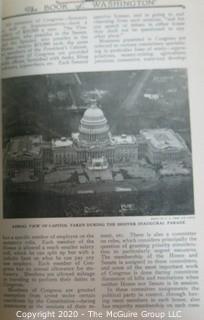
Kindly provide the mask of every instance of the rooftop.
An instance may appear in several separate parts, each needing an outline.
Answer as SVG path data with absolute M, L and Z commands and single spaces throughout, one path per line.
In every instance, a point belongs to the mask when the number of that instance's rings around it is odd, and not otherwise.
M 55 147 L 66 147 L 71 146 L 73 145 L 73 141 L 71 139 L 64 137 L 59 138 L 61 139 L 52 140 L 52 146 Z
M 141 130 L 140 132 L 142 136 L 152 144 L 154 148 L 161 150 L 159 151 L 170 149 L 176 149 L 178 150 L 187 149 L 187 147 L 184 141 L 181 137 L 181 136 L 174 132 L 173 130 L 163 128 L 165 129 L 151 129 Z
M 132 135 L 129 135 L 123 134 L 119 136 L 112 136 L 111 140 L 113 144 L 117 144 L 115 145 L 120 144 L 118 145 L 125 144 L 135 144 L 136 142 L 136 137 Z
M 21 136 L 15 137 L 10 140 L 10 142 L 8 150 L 8 155 L 13 158 L 17 158 L 21 159 L 28 158 L 36 158 L 40 157 L 41 153 L 41 149 L 43 140 L 41 135 L 27 135 L 25 136 Z

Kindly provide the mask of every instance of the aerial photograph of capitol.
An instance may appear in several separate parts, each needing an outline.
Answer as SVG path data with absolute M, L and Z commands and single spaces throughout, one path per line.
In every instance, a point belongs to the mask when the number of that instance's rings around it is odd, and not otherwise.
M 8 79 L 3 81 L 3 136 L 4 158 L 4 218 L 121 216 L 194 215 L 192 164 L 187 72 L 183 69 L 167 70 L 124 71 L 43 75 Z

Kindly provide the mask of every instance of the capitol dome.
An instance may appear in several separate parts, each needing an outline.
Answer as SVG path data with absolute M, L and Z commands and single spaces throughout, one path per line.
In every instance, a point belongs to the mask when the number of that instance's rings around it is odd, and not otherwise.
M 94 145 L 98 143 L 101 144 L 107 144 L 110 140 L 109 125 L 108 127 L 107 121 L 102 110 L 98 107 L 95 101 L 93 101 L 91 105 L 85 112 L 80 122 L 79 131 L 79 140 L 81 145 Z
M 82 119 L 82 121 L 98 121 L 105 120 L 104 114 L 102 110 L 99 108 L 98 108 L 96 104 L 92 104 L 91 107 L 90 107 L 86 110 Z

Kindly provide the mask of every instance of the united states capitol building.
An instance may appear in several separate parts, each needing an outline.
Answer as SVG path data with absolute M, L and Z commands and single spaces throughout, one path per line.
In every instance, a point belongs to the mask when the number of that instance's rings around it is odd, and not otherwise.
M 60 139 L 52 140 L 52 145 L 53 163 L 57 166 L 62 166 L 78 164 L 85 164 L 90 169 L 102 169 L 111 165 L 119 163 L 123 163 L 128 164 L 137 162 L 139 158 L 146 158 L 154 165 L 159 164 L 164 161 L 183 161 L 189 154 L 189 150 L 184 140 L 176 133 L 170 129 L 153 129 L 141 130 L 138 136 L 122 134 L 120 135 L 112 135 L 106 118 L 102 110 L 97 105 L 95 101 L 93 101 L 90 107 L 85 111 L 80 123 L 79 128 L 77 133 L 72 133 L 72 137 L 68 138 L 63 137 Z
M 133 162 L 137 160 L 138 156 L 137 140 L 135 136 L 130 135 L 112 136 L 107 120 L 102 110 L 97 106 L 95 100 L 85 112 L 80 122 L 78 133 L 73 133 L 71 138 L 63 138 L 56 140 L 52 140 L 53 163 L 57 166 L 65 166 L 68 164 L 75 164 L 86 163 L 89 168 L 95 167 L 102 168 L 114 163 L 121 162 Z
M 112 135 L 108 122 L 101 108 L 97 104 L 94 99 L 84 114 L 79 123 L 78 132 L 72 133 L 70 137 L 62 137 L 58 139 L 53 139 L 49 142 L 44 142 L 42 136 L 31 135 L 12 138 L 9 143 L 6 156 L 7 160 L 7 171 L 9 176 L 14 176 L 20 170 L 24 170 L 33 171 L 34 176 L 41 174 L 48 163 L 57 168 L 63 169 L 64 168 L 84 166 L 87 170 L 92 171 L 106 170 L 114 165 L 134 166 L 139 160 L 144 159 L 150 163 L 154 167 L 165 162 L 185 162 L 191 157 L 191 153 L 182 137 L 171 129 L 164 128 L 140 130 L 139 135 L 127 135 L 123 133 L 120 135 Z

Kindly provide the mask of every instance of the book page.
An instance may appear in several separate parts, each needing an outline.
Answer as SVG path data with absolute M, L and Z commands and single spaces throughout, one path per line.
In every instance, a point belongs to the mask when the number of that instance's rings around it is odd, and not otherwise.
M 3 1 L 2 30 L 2 142 L 3 153 L 2 202 L 2 313 L 4 319 L 57 319 L 61 318 L 92 319 L 98 318 L 177 319 L 203 319 L 203 256 L 202 252 L 203 234 L 203 153 L 202 130 L 203 50 L 202 32 L 204 7 L 201 1 L 165 1 L 159 0 L 106 1 L 30 1 Z

